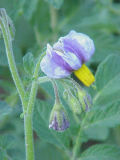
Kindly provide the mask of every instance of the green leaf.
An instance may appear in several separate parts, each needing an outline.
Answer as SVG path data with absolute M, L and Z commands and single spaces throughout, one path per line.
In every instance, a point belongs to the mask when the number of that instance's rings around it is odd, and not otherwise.
M 99 145 L 95 145 L 91 147 L 82 153 L 81 158 L 80 156 L 79 160 L 120 160 L 120 148 L 116 146 L 112 145 L 114 146 L 105 144 L 101 144 Z
M 2 101 L 0 101 L 0 120 L 5 116 L 11 113 L 12 109 L 10 107 L 6 102 Z
M 85 131 L 91 129 L 91 128 L 102 127 L 108 127 L 106 128 L 114 127 L 119 124 L 120 124 L 120 100 L 119 102 L 120 96 L 120 68 L 119 66 L 120 58 L 119 56 L 111 55 L 103 61 L 99 66 L 96 73 L 96 82 L 97 94 L 94 96 L 93 101 L 93 108 L 87 114 L 86 118 L 84 122 L 84 127 Z
M 106 140 L 109 134 L 109 129 L 103 126 L 99 126 L 95 125 L 97 126 L 90 127 L 85 130 L 84 131 L 84 135 L 85 133 L 84 137 L 86 135 L 88 139 L 86 140 L 90 139 L 97 140 L 102 140 L 102 141 Z
M 65 0 L 45 0 L 54 6 L 55 8 L 60 9 L 60 8 L 62 5 L 64 1 Z
M 114 127 L 119 124 L 120 124 L 120 102 L 116 102 L 118 103 L 111 104 L 110 106 L 103 108 L 92 109 L 87 115 L 85 121 L 84 128 L 86 129 L 90 127 L 94 127 L 98 126 L 103 127 Z
M 0 160 L 8 160 L 10 158 L 7 153 L 7 149 L 11 149 L 10 148 L 12 145 L 14 141 L 14 140 L 13 136 L 9 135 L 4 135 L 6 136 L 0 136 Z
M 51 103 L 54 103 L 54 90 L 52 86 L 51 82 L 46 82 L 48 83 L 44 83 L 40 86 L 43 90 L 44 88 L 45 94 L 46 92 L 46 97 L 53 102 Z
M 7 159 L 6 155 L 5 151 L 4 151 L 0 149 L 0 160 L 7 160 L 6 157 Z
M 65 160 L 65 158 L 62 158 L 66 155 L 62 154 L 61 153 L 61 152 L 58 148 L 51 144 L 47 143 L 44 142 L 40 140 L 40 142 L 38 139 L 35 150 L 37 151 L 36 158 L 36 160 L 37 160 L 41 159 L 38 157 L 42 157 L 42 159 L 47 160 L 54 160 L 52 159 L 59 160 Z M 47 155 L 46 153 L 47 150 Z
M 16 17 L 18 9 L 20 6 L 20 4 L 19 6 L 20 2 L 16 0 L 12 0 L 10 4 L 8 0 L 1 0 L 0 3 L 0 8 L 5 8 L 6 9 L 9 16 L 13 18 L 12 19 Z M 22 1 L 23 0 L 21 0 L 21 1 Z
M 120 99 L 120 64 L 120 56 L 111 55 L 105 59 L 99 66 L 96 73 L 96 82 L 95 84 L 97 89 L 97 93 L 94 98 L 93 103 L 94 101 L 94 106 L 98 106 L 102 107 L 117 101 Z
M 110 0 L 105 0 L 107 1 L 101 0 L 97 3 L 103 3 L 105 5 L 109 5 L 113 2 Z
M 34 57 L 32 53 L 30 52 L 28 52 L 23 58 L 23 63 L 24 69 L 27 75 L 28 74 L 30 76 L 34 75 L 33 74 L 35 63 Z
M 37 8 L 38 0 L 25 0 L 22 2 L 22 6 L 20 10 L 22 13 L 23 11 L 23 13 L 28 20 L 30 20 L 32 17 L 34 13 Z
M 2 150 L 9 149 L 11 147 L 14 142 L 14 137 L 10 135 L 6 135 L 4 136 L 0 136 L 0 149 L 4 149 Z
M 21 154 L 21 150 L 19 150 L 19 148 L 20 146 L 23 150 L 24 146 L 23 148 L 24 142 L 21 147 L 21 139 L 18 135 L 12 136 L 14 135 L 10 135 L 6 134 L 8 135 L 1 135 L 0 138 L 0 160 L 12 160 L 10 159 L 14 160 L 18 160 L 18 157 L 22 159 L 23 159 L 25 158 L 21 157 L 22 156 L 18 154 Z M 20 139 L 19 141 L 17 140 Z M 18 144 L 20 145 L 17 145 Z
M 99 62 L 100 62 L 105 59 L 108 55 L 112 54 L 116 55 L 120 55 L 120 41 L 119 41 L 117 36 L 111 35 L 104 33 L 104 34 L 101 32 L 96 32 L 98 33 L 94 33 L 94 34 L 90 36 L 93 38 L 95 45 L 96 49 L 95 53 L 92 58 L 91 61 L 96 62 L 94 63 Z

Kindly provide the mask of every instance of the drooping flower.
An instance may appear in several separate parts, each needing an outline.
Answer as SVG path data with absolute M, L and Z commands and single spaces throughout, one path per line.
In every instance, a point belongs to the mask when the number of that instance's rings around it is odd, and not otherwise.
M 53 78 L 61 78 L 68 77 L 73 71 L 77 77 L 87 86 L 89 86 L 94 81 L 94 77 L 87 67 L 83 64 L 88 61 L 89 61 L 91 57 L 94 53 L 95 49 L 93 40 L 88 36 L 82 33 L 78 33 L 74 31 L 71 31 L 69 34 L 64 37 L 62 37 L 51 47 L 48 43 L 47 45 L 47 49 L 46 54 L 43 58 L 40 65 L 42 70 L 48 77 Z M 88 77 L 89 75 L 90 77 L 90 78 Z
M 59 103 L 55 103 L 55 104 L 51 112 L 49 123 L 49 128 L 52 128 L 53 130 L 60 131 L 60 132 L 66 130 L 68 127 L 69 129 L 69 121 L 67 117 L 67 115 L 61 103 L 57 104 Z

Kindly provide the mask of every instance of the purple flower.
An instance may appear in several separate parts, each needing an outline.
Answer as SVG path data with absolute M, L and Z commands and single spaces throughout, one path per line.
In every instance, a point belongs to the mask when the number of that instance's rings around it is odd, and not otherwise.
M 50 117 L 49 124 L 49 128 L 52 128 L 53 130 L 60 131 L 65 131 L 68 127 L 69 129 L 69 121 L 66 113 L 61 103 L 60 104 L 56 103 L 55 104 L 51 112 Z
M 55 78 L 63 78 L 69 76 L 72 72 L 81 68 L 82 64 L 86 62 L 90 59 L 93 54 L 95 50 L 94 43 L 92 39 L 91 39 L 86 35 L 82 33 L 78 33 L 74 31 L 71 31 L 69 34 L 64 37 L 62 37 L 51 47 L 48 43 L 47 45 L 47 49 L 46 54 L 43 58 L 40 65 L 42 70 L 48 77 Z
M 49 128 L 53 128 L 51 129 L 58 131 L 63 131 L 67 129 L 68 127 L 69 129 L 69 122 L 67 118 L 66 117 L 66 116 L 64 112 L 59 112 L 61 113 L 54 112 L 53 115 L 54 113 L 53 118 L 50 123 L 49 126 Z

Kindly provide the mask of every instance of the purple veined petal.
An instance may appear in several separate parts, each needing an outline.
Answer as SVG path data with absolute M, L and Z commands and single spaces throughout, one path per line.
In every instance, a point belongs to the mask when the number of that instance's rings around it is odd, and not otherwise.
M 68 39 L 63 39 L 64 47 L 65 52 L 71 52 L 75 54 L 80 61 L 81 59 L 82 64 L 83 63 L 86 61 L 85 56 L 83 53 L 85 53 L 84 48 L 80 46 L 78 42 L 76 40 Z
M 94 53 L 95 49 L 94 43 L 92 39 L 87 35 L 82 33 L 78 33 L 74 31 L 71 31 L 70 34 L 70 39 L 75 40 L 76 40 L 79 45 L 83 49 L 84 53 L 83 53 L 85 61 L 85 62 L 89 60 Z M 68 36 L 69 38 L 69 33 Z
M 72 73 L 68 71 L 63 68 L 55 63 L 47 54 L 45 57 L 44 56 L 40 64 L 41 68 L 41 69 L 48 77 L 53 78 L 63 78 L 68 76 Z
M 59 38 L 58 42 L 54 43 L 53 48 L 55 50 L 59 51 L 63 53 L 64 51 L 64 46 L 62 42 L 61 38 Z
M 63 119 L 63 120 L 61 128 L 62 131 L 67 130 L 65 129 L 69 128 L 70 125 L 68 119 L 66 119 L 66 117 L 64 113 L 65 112 L 62 113 Z
M 93 40 L 88 36 L 82 33 L 76 33 L 75 35 L 74 33 L 73 39 L 77 39 L 75 40 L 79 42 L 78 43 L 82 46 L 83 46 L 84 49 L 87 54 L 88 52 L 88 56 L 90 56 L 90 58 L 93 54 L 95 50 L 95 48 Z
M 63 59 L 63 56 L 60 56 L 62 55 L 62 52 L 61 53 L 61 55 L 60 55 L 55 52 L 57 51 L 53 51 L 55 50 L 48 44 L 47 45 L 47 52 L 46 50 L 47 56 L 48 54 L 51 58 L 56 64 L 60 66 L 66 70 L 70 71 L 71 73 L 74 69 Z
M 63 53 L 59 51 L 55 51 L 57 55 L 59 55 L 68 65 L 69 63 L 69 66 L 73 69 L 71 70 L 76 70 L 80 68 L 82 65 L 81 59 L 78 58 L 74 53 L 70 52 L 65 52 Z
M 65 61 L 62 53 L 60 52 L 62 55 L 62 56 L 56 53 L 58 52 L 53 50 L 52 53 L 52 58 L 55 63 L 63 68 L 68 71 L 72 72 L 74 69 L 75 68 L 71 68 L 73 67 L 71 66 Z
M 83 63 L 89 60 L 93 54 L 95 50 L 94 44 L 92 40 L 93 39 L 88 38 L 90 37 L 82 33 L 78 33 L 74 31 L 71 31 L 67 36 L 63 37 L 60 38 L 58 42 L 54 44 L 53 48 L 57 49 L 58 51 L 60 45 L 60 49 L 66 52 L 70 52 L 75 54 Z
M 70 67 L 71 65 L 73 69 L 76 70 L 80 68 L 83 62 L 85 62 L 85 60 L 83 54 L 85 52 L 84 50 L 79 44 L 76 40 L 74 40 L 66 38 L 60 38 L 58 42 L 54 44 L 53 49 L 58 51 L 56 51 L 59 55 L 61 52 L 61 57 L 63 57 L 66 62 L 70 64 Z
M 52 51 L 52 48 L 49 44 L 47 47 L 47 51 L 46 51 L 47 53 L 43 58 L 40 64 L 41 69 L 48 77 L 53 78 L 63 78 L 69 76 L 71 73 L 71 71 L 67 70 L 69 68 L 65 69 L 63 66 L 63 64 L 58 64 L 56 63 L 57 59 L 59 63 L 59 61 L 58 57 L 53 56 L 52 53 L 54 53 L 50 51 Z M 63 62 L 64 61 L 60 62 L 63 63 Z M 55 60 L 56 58 L 56 62 Z
M 55 130 L 59 130 L 59 126 L 57 120 L 57 114 L 55 112 L 54 117 L 54 119 L 52 121 L 49 125 L 49 128 L 53 128 Z
M 71 70 L 76 70 L 80 68 L 82 65 L 82 63 L 81 58 L 77 58 L 81 56 L 77 56 L 77 52 L 79 52 L 74 50 L 76 43 L 74 45 L 74 49 L 69 43 L 68 47 L 72 48 L 71 49 L 65 50 L 64 45 L 61 38 L 60 38 L 58 42 L 53 45 L 53 49 L 57 54 L 58 55 L 68 64 L 69 64 L 69 66 L 73 69 Z M 76 55 L 75 53 L 76 51 Z M 68 40 L 69 42 L 69 39 Z
M 53 118 L 49 125 L 49 128 L 53 128 L 51 129 L 62 132 L 66 130 L 68 128 L 69 128 L 70 125 L 68 120 L 65 115 L 64 112 L 62 112 L 58 114 L 55 112 L 53 116 Z M 61 122 L 59 122 L 59 118 L 61 118 Z

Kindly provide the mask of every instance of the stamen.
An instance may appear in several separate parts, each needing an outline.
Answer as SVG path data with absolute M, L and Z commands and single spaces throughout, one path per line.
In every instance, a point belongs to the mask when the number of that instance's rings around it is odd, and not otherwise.
M 84 64 L 83 64 L 81 68 L 75 71 L 74 72 L 75 75 L 82 83 L 88 87 L 95 81 L 95 77 L 94 76 L 87 66 Z

